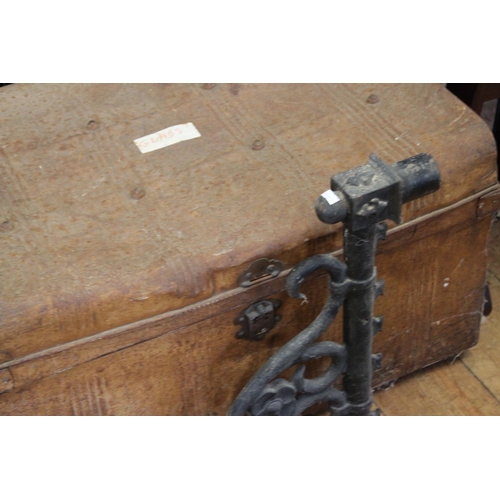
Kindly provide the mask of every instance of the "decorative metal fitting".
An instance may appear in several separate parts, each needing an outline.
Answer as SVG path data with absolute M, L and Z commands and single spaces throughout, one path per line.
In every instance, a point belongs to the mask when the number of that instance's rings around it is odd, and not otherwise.
M 238 278 L 238 285 L 241 287 L 249 287 L 267 279 L 273 278 L 279 275 L 283 267 L 283 263 L 278 260 L 271 260 L 266 258 L 262 258 L 255 261 L 244 271 L 241 274 Z
M 429 154 L 421 154 L 389 166 L 376 156 L 371 154 L 367 164 L 331 177 L 332 191 L 325 192 L 316 203 L 316 214 L 324 223 L 344 222 L 344 264 L 330 254 L 315 255 L 303 261 L 293 268 L 287 278 L 286 287 L 291 298 L 306 299 L 300 288 L 307 276 L 319 270 L 325 270 L 329 276 L 329 296 L 322 310 L 313 322 L 286 344 L 265 363 L 241 391 L 229 411 L 229 415 L 298 415 L 319 401 L 327 403 L 331 415 L 376 415 L 377 411 L 371 412 L 372 400 L 371 384 L 373 371 L 381 367 L 382 353 L 372 354 L 372 341 L 375 334 L 382 329 L 383 317 L 373 317 L 374 300 L 384 291 L 384 281 L 378 280 L 374 260 L 377 241 L 385 239 L 387 226 L 384 220 L 389 218 L 399 224 L 401 215 L 401 204 L 431 193 L 439 188 L 440 176 L 436 163 Z M 315 342 L 328 328 L 343 304 L 344 345 L 329 341 Z M 314 379 L 305 378 L 305 361 L 322 357 L 331 357 L 331 364 L 326 371 Z M 298 365 L 289 381 L 278 376 L 294 365 Z M 343 391 L 331 386 L 342 375 Z M 251 318 L 252 311 L 245 310 L 240 318 Z
M 237 338 L 243 338 L 257 341 L 262 340 L 267 333 L 273 328 L 277 322 L 281 320 L 281 316 L 276 314 L 277 309 L 281 306 L 281 301 L 274 299 L 268 299 L 253 304 L 241 312 L 234 320 L 234 324 L 242 326 L 236 335 Z

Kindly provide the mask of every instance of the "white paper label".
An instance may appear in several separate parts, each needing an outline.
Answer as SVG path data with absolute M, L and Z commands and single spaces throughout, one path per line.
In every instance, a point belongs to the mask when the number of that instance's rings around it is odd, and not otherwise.
M 340 201 L 340 198 L 331 190 L 327 190 L 329 191 L 325 191 L 321 196 L 326 199 L 327 202 L 331 205 L 332 205 Z
M 135 140 L 134 142 L 142 153 L 145 153 L 153 151 L 184 141 L 200 137 L 201 135 L 192 123 L 186 123 L 173 126 Z

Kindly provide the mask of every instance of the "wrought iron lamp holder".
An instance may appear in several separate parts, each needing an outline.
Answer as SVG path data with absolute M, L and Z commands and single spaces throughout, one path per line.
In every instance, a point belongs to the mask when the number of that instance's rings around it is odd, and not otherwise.
M 326 402 L 331 415 L 372 415 L 372 373 L 381 364 L 382 354 L 372 354 L 372 338 L 382 327 L 383 317 L 373 317 L 374 300 L 383 293 L 384 281 L 378 280 L 374 262 L 377 241 L 385 238 L 387 226 L 384 221 L 388 219 L 400 224 L 402 204 L 432 193 L 440 187 L 440 176 L 436 161 L 428 154 L 420 154 L 389 166 L 373 153 L 366 164 L 331 177 L 331 189 L 322 194 L 316 204 L 316 213 L 320 220 L 328 224 L 344 223 L 344 263 L 329 254 L 315 255 L 303 261 L 293 268 L 287 277 L 286 288 L 291 297 L 305 299 L 299 288 L 307 276 L 321 269 L 329 274 L 329 296 L 322 310 L 311 324 L 286 344 L 263 365 L 242 390 L 231 407 L 228 415 L 299 415 L 316 403 Z M 343 304 L 343 345 L 330 341 L 315 342 L 328 328 Z M 305 378 L 305 361 L 324 357 L 331 357 L 331 364 L 325 372 L 313 379 Z M 268 327 L 264 324 L 256 334 L 250 327 L 239 332 L 239 336 L 254 339 Z M 296 369 L 290 380 L 276 377 L 296 364 Z M 333 387 L 334 382 L 342 375 L 343 391 Z M 238 321 L 243 324 L 254 312 L 248 311 Z M 267 322 L 275 321 L 268 316 Z

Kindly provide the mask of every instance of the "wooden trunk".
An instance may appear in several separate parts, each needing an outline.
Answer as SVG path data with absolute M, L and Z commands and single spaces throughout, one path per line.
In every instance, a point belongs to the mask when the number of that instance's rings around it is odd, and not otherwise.
M 425 151 L 433 156 L 441 170 L 441 190 L 403 206 L 403 224 L 390 224 L 388 238 L 379 245 L 376 260 L 378 276 L 386 281 L 385 294 L 376 301 L 376 314 L 384 315 L 384 329 L 375 338 L 374 352 L 384 353 L 382 368 L 374 374 L 375 387 L 458 353 L 477 343 L 484 295 L 487 241 L 492 215 L 499 207 L 495 144 L 486 124 L 442 86 L 431 84 L 284 85 L 270 84 L 13 85 L 0 89 L 0 391 L 0 415 L 224 415 L 241 389 L 268 358 L 314 319 L 327 297 L 326 276 L 314 275 L 304 284 L 308 305 L 287 296 L 284 283 L 291 268 L 306 257 L 319 253 L 342 254 L 342 227 L 319 222 L 313 206 L 333 174 L 364 164 L 373 151 L 389 164 Z M 235 316 L 251 304 L 265 298 L 281 299 L 281 321 L 262 341 L 254 342 L 236 338 Z M 171 126 L 192 122 L 201 135 L 142 154 L 134 141 Z M 239 288 L 238 277 L 260 257 L 284 262 L 280 275 Z M 341 342 L 342 321 L 340 317 L 323 337 Z M 307 367 L 311 376 L 325 368 L 320 360 Z M 156 141 L 170 141 L 168 131 Z

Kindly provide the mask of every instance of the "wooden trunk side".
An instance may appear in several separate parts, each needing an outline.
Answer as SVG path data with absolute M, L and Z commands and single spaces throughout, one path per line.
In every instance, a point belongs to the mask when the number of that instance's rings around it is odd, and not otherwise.
M 326 294 L 325 276 L 318 276 L 304 283 L 310 304 L 303 305 L 287 296 L 283 289 L 284 277 L 256 288 L 243 291 L 190 312 L 192 322 L 188 327 L 174 321 L 177 315 L 157 320 L 81 344 L 38 358 L 4 363 L 0 367 L 8 386 L 0 397 L 0 414 L 29 415 L 63 414 L 130 415 L 202 415 L 225 414 L 237 394 L 262 364 L 287 341 L 308 325 L 322 307 Z M 384 353 L 382 369 L 375 374 L 374 385 L 381 384 L 463 351 L 476 343 L 481 315 L 486 267 L 486 243 L 491 216 L 476 218 L 478 202 L 474 200 L 450 212 L 398 232 L 380 245 L 376 260 L 379 278 L 386 280 L 386 294 L 377 300 L 375 313 L 385 315 L 384 330 L 375 337 L 374 352 Z M 236 314 L 251 303 L 266 296 L 284 301 L 279 313 L 284 317 L 261 343 L 235 339 L 237 328 L 232 322 Z M 323 338 L 340 342 L 342 325 L 340 316 Z M 324 361 L 319 361 L 308 366 L 308 375 L 313 376 L 324 368 Z M 211 306 L 212 317 L 205 315 Z
M 389 163 L 426 151 L 435 156 L 444 182 L 438 192 L 403 206 L 403 219 L 407 222 L 453 204 L 492 186 L 496 180 L 495 140 L 482 120 L 439 84 L 306 84 L 273 84 L 221 85 L 206 90 L 202 85 L 125 84 L 15 85 L 2 88 L 0 110 L 0 272 L 0 347 L 6 358 L 15 359 L 203 301 L 234 288 L 238 275 L 259 257 L 280 258 L 289 269 L 305 255 L 315 253 L 319 239 L 339 233 L 329 250 L 341 248 L 341 229 L 320 223 L 312 209 L 318 196 L 328 188 L 331 175 L 365 163 L 373 151 Z M 142 155 L 133 140 L 172 125 L 193 122 L 202 136 Z M 377 104 L 366 101 L 371 94 L 378 94 Z M 255 148 L 255 140 L 265 145 Z
M 197 304 L 140 321 L 121 327 L 105 331 L 89 337 L 50 348 L 24 357 L 13 359 L 7 351 L 0 351 L 0 369 L 19 365 L 19 373 L 17 379 L 17 387 L 33 381 L 73 367 L 97 357 L 143 342 L 180 328 L 194 324 L 239 307 L 243 308 L 263 297 L 285 290 L 285 282 L 288 271 L 284 271 L 278 278 L 244 289 L 238 288 Z M 462 226 L 475 223 L 476 211 L 482 218 L 491 212 L 484 211 L 489 203 L 484 200 L 493 200 L 489 205 L 495 206 L 494 201 L 500 199 L 498 191 L 488 191 L 479 198 L 464 200 L 463 204 L 451 208 L 451 217 L 449 211 L 441 211 L 432 216 L 423 217 L 413 223 L 400 225 L 389 231 L 387 240 L 381 243 L 383 249 L 387 251 L 442 231 L 446 231 L 455 226 Z M 300 260 L 314 254 L 327 252 L 329 248 L 335 248 L 337 232 L 329 238 L 324 238 L 321 242 L 315 241 L 315 248 L 304 247 Z M 338 251 L 333 253 L 340 258 L 342 252 Z

